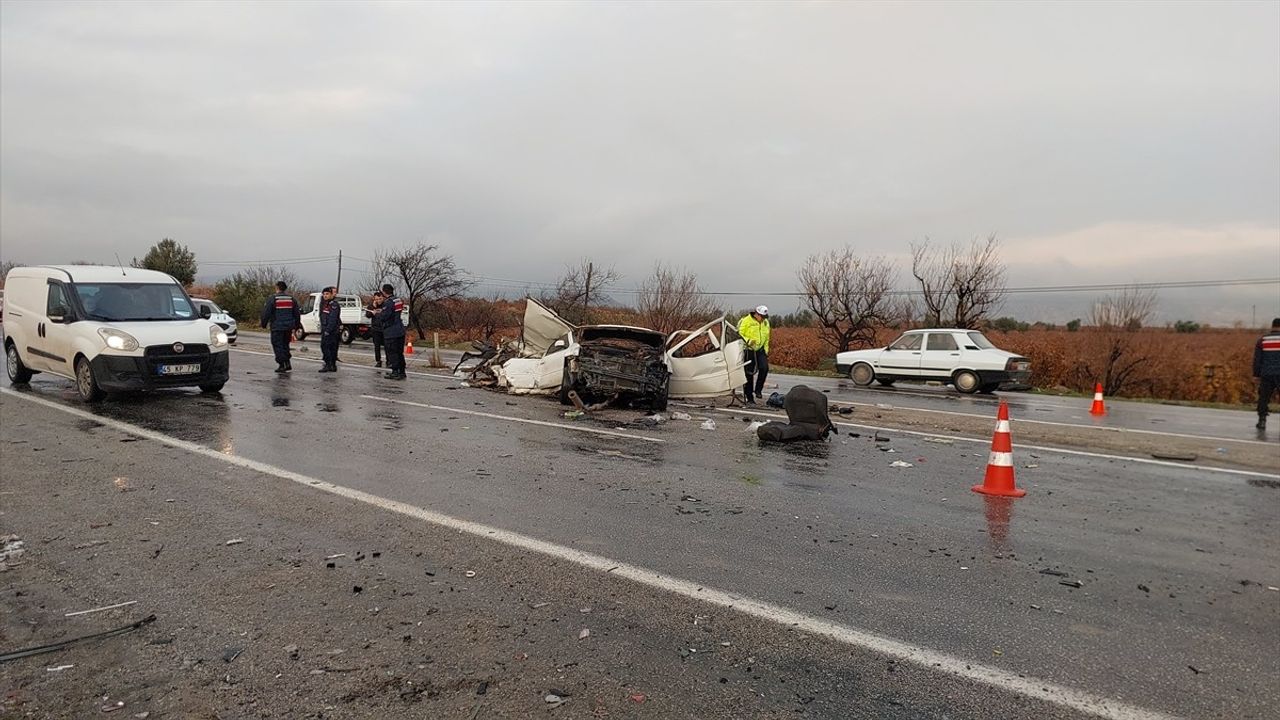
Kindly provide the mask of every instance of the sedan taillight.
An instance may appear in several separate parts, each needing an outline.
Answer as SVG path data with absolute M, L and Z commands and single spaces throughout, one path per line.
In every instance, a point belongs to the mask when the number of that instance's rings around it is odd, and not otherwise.
M 1015 357 L 1008 360 L 1006 364 L 1006 371 L 1013 372 L 1024 372 L 1030 370 L 1030 361 L 1025 358 Z

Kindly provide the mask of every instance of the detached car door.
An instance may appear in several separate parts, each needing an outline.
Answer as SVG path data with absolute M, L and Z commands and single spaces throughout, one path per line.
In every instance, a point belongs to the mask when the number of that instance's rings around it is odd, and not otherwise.
M 745 384 L 744 342 L 733 327 L 722 317 L 694 331 L 674 333 L 668 340 L 667 361 L 671 372 L 668 397 L 683 398 L 710 398 L 728 395 Z

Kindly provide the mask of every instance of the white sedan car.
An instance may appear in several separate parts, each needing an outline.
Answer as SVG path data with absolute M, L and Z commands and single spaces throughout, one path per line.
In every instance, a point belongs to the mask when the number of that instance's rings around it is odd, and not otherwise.
M 882 348 L 840 352 L 836 358 L 836 370 L 843 375 L 848 375 L 855 385 L 867 387 L 874 381 L 888 387 L 897 381 L 939 381 L 953 385 L 961 393 L 992 392 L 1005 382 L 1026 383 L 1030 375 L 1030 360 L 997 348 L 979 331 L 961 329 L 920 329 L 906 332 L 887 347 Z

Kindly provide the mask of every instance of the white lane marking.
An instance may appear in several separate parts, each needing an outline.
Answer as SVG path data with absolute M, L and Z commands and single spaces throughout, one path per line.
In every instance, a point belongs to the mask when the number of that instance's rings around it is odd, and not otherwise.
M 1193 465 L 1186 463 L 1100 453 L 1056 447 L 1023 444 L 1015 442 L 1015 450 L 1019 448 L 1102 459 L 1106 459 L 1184 469 L 1271 479 L 1280 479 L 1280 474 L 1276 474 L 1211 466 Z M 985 444 L 991 443 L 989 439 L 985 439 L 885 427 L 843 422 L 833 422 L 837 426 L 912 435 L 924 437 L 933 437 Z M 738 409 L 715 408 L 716 412 L 752 415 L 777 419 L 778 414 Z
M 1019 418 L 1018 423 L 1032 423 L 1053 426 L 1066 427 L 1122 434 L 1141 434 L 1244 444 L 1270 445 L 1269 441 L 1248 440 L 1140 429 L 1109 427 L 1023 418 Z M 841 401 L 842 404 L 861 407 L 900 410 L 978 418 L 989 418 L 989 415 L 978 413 L 970 413 L 903 406 L 893 406 L 885 408 L 875 404 L 846 401 Z
M 416 376 L 446 382 L 457 382 L 459 380 L 451 375 L 443 375 L 435 373 L 428 373 L 413 371 L 407 371 L 408 375 Z M 380 373 L 387 372 L 386 368 L 378 368 L 364 365 L 349 363 L 341 363 L 342 368 L 360 369 Z M 272 353 L 262 352 L 233 348 L 234 352 L 275 358 Z M 292 359 L 307 362 L 318 363 L 323 362 L 319 359 L 294 355 Z
M 939 651 L 816 617 L 783 606 L 754 599 L 570 547 L 437 512 L 335 484 L 269 464 L 221 452 L 140 427 L 2 387 L 0 393 L 99 423 L 120 431 L 198 455 L 279 478 L 437 526 L 573 563 L 582 567 L 626 579 L 647 587 L 723 608 L 772 623 L 832 639 L 843 644 L 915 664 L 929 671 L 936 671 L 1015 694 L 1111 720 L 1173 720 L 1172 715 L 1109 699 L 1095 694 L 975 662 Z
M 383 402 L 470 415 L 500 420 L 530 424 L 553 428 L 621 438 L 640 440 L 653 443 L 666 443 L 664 439 L 647 436 L 545 421 L 507 416 L 490 413 L 395 399 L 365 394 L 359 397 L 367 399 Z

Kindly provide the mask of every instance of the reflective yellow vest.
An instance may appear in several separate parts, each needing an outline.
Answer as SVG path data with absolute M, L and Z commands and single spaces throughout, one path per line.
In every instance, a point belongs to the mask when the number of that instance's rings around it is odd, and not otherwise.
M 760 322 L 756 321 L 752 315 L 748 314 L 742 318 L 738 324 L 738 331 L 749 349 L 754 350 L 763 348 L 765 352 L 769 353 L 770 341 L 770 326 L 767 318 Z

